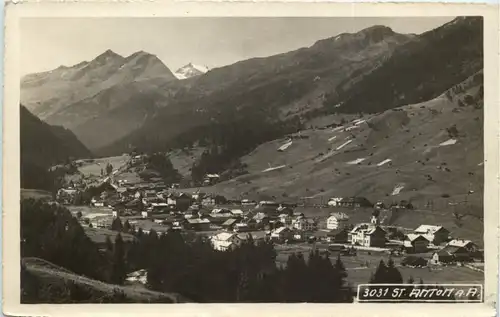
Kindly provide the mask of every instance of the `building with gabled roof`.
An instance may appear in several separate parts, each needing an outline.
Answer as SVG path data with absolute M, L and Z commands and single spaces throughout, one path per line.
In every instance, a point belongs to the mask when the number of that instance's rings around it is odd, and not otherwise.
M 430 241 L 424 236 L 420 234 L 410 233 L 405 236 L 405 238 L 403 241 L 403 245 L 405 249 L 406 252 L 411 253 L 422 253 L 427 251 Z
M 460 262 L 468 262 L 472 260 L 472 259 L 469 253 L 466 249 L 462 247 L 446 246 L 446 247 L 436 252 L 434 252 L 431 259 L 431 263 L 436 264 L 450 264 Z
M 280 227 L 276 229 L 275 228 L 272 232 L 271 230 L 271 239 L 282 241 L 289 240 L 287 239 L 292 239 L 293 237 L 294 232 L 289 228 L 287 227 Z
M 336 201 L 336 205 L 334 206 L 341 207 L 356 208 L 369 207 L 373 207 L 373 205 L 367 198 L 363 197 L 345 197 L 347 198 L 343 198 L 339 201 Z
M 331 215 L 327 218 L 327 222 L 326 226 L 328 230 L 342 229 L 346 227 L 348 223 L 349 217 L 348 215 L 342 212 L 337 212 L 329 214 Z
M 210 238 L 212 245 L 215 250 L 224 251 L 231 249 L 233 249 L 241 245 L 242 241 L 238 236 L 236 233 L 224 232 L 222 232 L 215 235 Z
M 439 245 L 449 240 L 449 236 L 450 234 L 449 230 L 448 230 L 442 226 L 434 225 L 420 225 L 416 230 L 415 228 L 414 233 L 422 235 L 429 240 L 432 244 L 437 245 Z
M 206 231 L 210 230 L 210 227 L 211 223 L 209 219 L 203 218 L 190 218 L 185 220 L 187 220 L 186 226 L 187 225 L 191 230 L 200 231 Z
M 316 230 L 317 226 L 317 222 L 314 219 L 310 218 L 300 217 L 294 221 L 293 226 L 296 229 L 300 231 L 312 231 Z
M 478 246 L 470 240 L 458 239 L 453 239 L 447 243 L 447 246 L 458 247 L 464 248 L 465 249 L 469 252 L 474 252 L 478 251 Z
M 348 234 L 348 240 L 351 244 L 356 245 L 367 247 L 385 247 L 386 241 L 386 231 L 381 228 L 381 227 L 366 223 L 362 223 L 355 226 Z

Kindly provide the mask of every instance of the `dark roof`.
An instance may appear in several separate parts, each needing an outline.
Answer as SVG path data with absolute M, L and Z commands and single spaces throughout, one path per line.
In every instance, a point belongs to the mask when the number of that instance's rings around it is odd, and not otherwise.
M 342 198 L 341 202 L 354 203 L 366 203 L 371 204 L 369 200 L 367 198 L 363 197 L 345 197 L 347 198 Z
M 438 253 L 439 256 L 445 256 L 449 255 L 450 256 L 454 255 L 458 253 L 467 253 L 467 250 L 462 247 L 448 246 L 445 247 L 436 253 Z

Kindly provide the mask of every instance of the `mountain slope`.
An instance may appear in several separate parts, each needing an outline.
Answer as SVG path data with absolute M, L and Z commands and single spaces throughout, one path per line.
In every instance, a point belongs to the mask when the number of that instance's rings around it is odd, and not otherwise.
M 20 128 L 21 146 L 21 159 L 37 161 L 40 166 L 48 166 L 57 164 L 66 161 L 69 157 L 82 158 L 91 156 L 90 152 L 75 136 L 72 132 L 59 126 L 52 126 L 45 123 L 32 114 L 23 106 L 21 106 Z
M 362 80 L 353 85 L 348 82 L 338 86 L 334 92 L 329 95 L 325 104 L 330 107 L 340 104 L 342 105 L 334 111 L 341 112 L 366 112 L 373 113 L 400 106 L 432 99 L 445 90 L 483 68 L 483 21 L 481 17 L 460 17 L 440 27 L 425 33 L 404 45 L 397 48 L 392 56 L 383 66 L 364 76 Z
M 453 212 L 470 217 L 463 221 L 479 222 L 483 215 L 483 120 L 482 73 L 479 72 L 440 96 L 428 101 L 361 117 L 336 128 L 326 126 L 340 122 L 340 115 L 313 120 L 312 124 L 318 128 L 304 130 L 293 136 L 291 145 L 288 138 L 278 139 L 261 145 L 240 160 L 247 166 L 248 174 L 220 183 L 212 187 L 204 187 L 203 191 L 221 194 L 229 198 L 271 199 L 296 201 L 308 196 L 304 201 L 318 204 L 332 197 L 364 196 L 373 202 L 382 201 L 388 204 L 402 200 L 410 200 L 416 209 L 427 209 L 453 223 L 460 220 L 453 217 Z M 286 149 L 278 151 L 286 143 Z
M 348 77 L 370 71 L 377 67 L 389 56 L 395 47 L 407 41 L 412 37 L 395 33 L 389 28 L 378 26 L 353 34 L 346 34 L 317 42 L 311 47 L 265 58 L 257 58 L 244 61 L 228 66 L 211 70 L 204 75 L 183 80 L 184 85 L 169 106 L 160 110 L 156 116 L 146 122 L 143 127 L 111 146 L 103 148 L 99 153 L 106 154 L 121 152 L 131 144 L 143 150 L 163 150 L 175 144 L 192 144 L 202 137 L 215 139 L 216 130 L 225 126 L 238 127 L 240 133 L 261 134 L 263 124 L 275 125 L 275 121 L 283 121 L 289 112 L 299 113 L 304 111 L 304 105 L 315 107 L 321 106 L 323 93 Z M 254 123 L 260 123 L 261 129 Z
M 25 107 L 21 105 L 20 123 L 21 165 L 21 186 L 24 188 L 33 188 L 48 189 L 43 176 L 47 176 L 47 170 L 50 166 L 65 162 L 71 158 L 81 158 L 90 157 L 92 154 L 75 136 L 72 132 L 62 127 L 48 125 L 29 112 Z
M 56 300 L 63 300 L 61 294 L 57 294 L 57 291 L 68 292 L 73 296 L 86 294 L 86 298 L 72 298 L 73 302 L 83 303 L 87 302 L 92 303 L 97 303 L 99 298 L 101 303 L 125 303 L 129 302 L 140 303 L 184 303 L 191 302 L 179 294 L 171 293 L 161 293 L 142 288 L 131 286 L 123 286 L 110 284 L 79 275 L 66 269 L 39 258 L 23 258 L 21 262 L 25 270 L 22 279 L 22 294 L 21 298 L 23 303 L 52 303 Z M 27 297 L 29 291 L 38 293 L 36 299 Z
M 50 124 L 63 126 L 72 130 L 83 143 L 91 149 L 103 146 L 120 138 L 142 124 L 146 116 L 154 114 L 157 104 L 155 100 L 167 99 L 170 91 L 175 90 L 177 79 L 165 65 L 155 56 L 142 51 L 133 54 L 127 57 L 123 57 L 109 50 L 89 62 L 83 62 L 71 67 L 60 67 L 54 71 L 29 75 L 23 78 L 21 85 L 21 98 L 29 109 L 35 114 Z M 174 87 L 162 89 L 170 84 Z
M 126 58 L 108 50 L 89 62 L 82 62 L 71 67 L 61 66 L 54 70 L 42 73 L 28 75 L 22 78 L 21 85 L 21 100 L 24 105 L 37 116 L 45 120 L 67 106 L 93 96 L 102 91 L 119 84 L 124 84 L 151 78 L 161 78 L 166 81 L 177 80 L 166 66 L 155 56 L 141 51 L 133 54 Z M 67 122 L 53 122 L 61 125 Z

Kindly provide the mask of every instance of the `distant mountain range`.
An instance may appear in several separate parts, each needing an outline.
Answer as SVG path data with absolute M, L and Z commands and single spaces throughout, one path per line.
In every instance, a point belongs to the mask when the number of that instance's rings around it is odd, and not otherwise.
M 191 144 L 202 138 L 217 139 L 215 130 L 230 125 L 237 126 L 239 131 L 254 131 L 255 143 L 273 135 L 265 126 L 288 119 L 290 113 L 295 112 L 295 117 L 316 108 L 321 108 L 324 94 L 341 82 L 354 75 L 369 72 L 378 67 L 391 55 L 394 48 L 411 40 L 414 36 L 395 33 L 387 27 L 377 26 L 354 34 L 345 34 L 317 42 L 311 47 L 265 58 L 255 58 L 224 67 L 213 69 L 203 75 L 191 78 L 184 83 L 182 88 L 170 102 L 169 106 L 159 109 L 157 115 L 149 117 L 147 123 L 124 138 L 98 150 L 102 155 L 123 151 L 131 146 L 146 150 L 164 150 L 173 146 L 181 140 Z
M 21 85 L 21 101 L 35 114 L 50 124 L 62 125 L 71 130 L 91 150 L 100 155 L 116 155 L 134 148 L 145 151 L 164 151 L 177 147 L 188 147 L 201 142 L 221 147 L 228 157 L 235 158 L 261 144 L 300 128 L 312 118 L 335 112 L 351 113 L 356 112 L 375 113 L 410 103 L 432 99 L 482 68 L 482 18 L 457 18 L 452 22 L 420 35 L 399 34 L 384 26 L 374 26 L 355 33 L 346 33 L 322 40 L 309 47 L 264 58 L 255 58 L 207 71 L 190 63 L 173 73 L 155 56 L 142 51 L 125 58 L 109 50 L 93 60 L 69 67 L 60 67 L 54 71 L 24 76 Z

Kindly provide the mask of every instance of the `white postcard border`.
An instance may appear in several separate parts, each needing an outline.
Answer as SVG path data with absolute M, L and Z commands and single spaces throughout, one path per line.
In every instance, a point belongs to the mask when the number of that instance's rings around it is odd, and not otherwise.
M 255 2 L 240 3 L 230 2 L 165 2 L 45 3 L 6 4 L 4 66 L 3 197 L 3 314 L 8 315 L 41 316 L 135 316 L 139 315 L 162 316 L 247 316 L 260 315 L 293 317 L 306 315 L 325 316 L 348 314 L 352 316 L 437 316 L 443 315 L 464 316 L 494 316 L 498 294 L 498 246 L 499 192 L 498 188 L 499 152 L 498 140 L 499 112 L 498 77 L 499 73 L 498 6 L 485 4 L 401 3 L 295 3 L 275 2 L 271 3 Z M 19 19 L 29 17 L 150 17 L 173 16 L 183 17 L 196 16 L 346 16 L 457 16 L 461 15 L 479 15 L 484 17 L 484 66 L 485 106 L 484 120 L 485 182 L 484 202 L 485 210 L 485 272 L 484 303 L 452 304 L 382 304 L 378 303 L 338 304 L 80 304 L 60 305 L 46 304 L 32 305 L 20 304 L 19 203 L 20 199 L 19 118 L 19 35 Z

